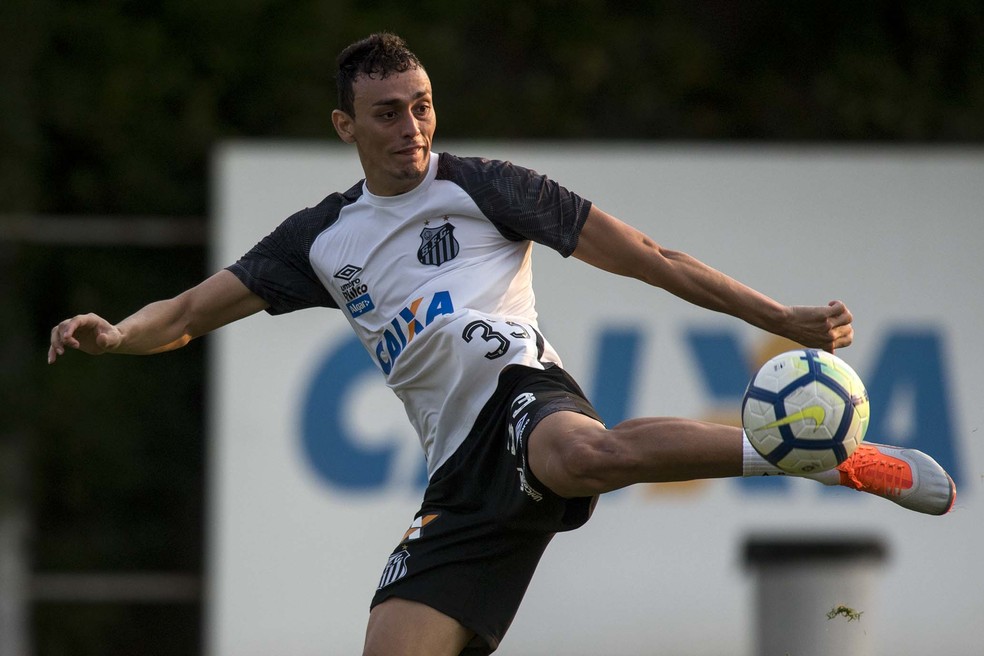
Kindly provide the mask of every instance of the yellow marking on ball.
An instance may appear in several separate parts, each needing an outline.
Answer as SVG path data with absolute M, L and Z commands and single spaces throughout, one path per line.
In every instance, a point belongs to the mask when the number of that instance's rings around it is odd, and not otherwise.
M 823 422 L 825 418 L 825 411 L 822 406 L 816 405 L 805 407 L 803 410 L 770 423 L 762 427 L 762 429 L 768 429 L 790 424 L 797 421 L 812 420 L 816 426 L 820 426 Z

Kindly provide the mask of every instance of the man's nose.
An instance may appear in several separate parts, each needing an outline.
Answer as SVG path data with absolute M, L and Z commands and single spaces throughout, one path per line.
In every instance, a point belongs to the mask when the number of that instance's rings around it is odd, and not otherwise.
M 412 112 L 407 112 L 403 117 L 401 125 L 402 133 L 407 136 L 416 136 L 420 131 L 419 120 L 414 116 Z

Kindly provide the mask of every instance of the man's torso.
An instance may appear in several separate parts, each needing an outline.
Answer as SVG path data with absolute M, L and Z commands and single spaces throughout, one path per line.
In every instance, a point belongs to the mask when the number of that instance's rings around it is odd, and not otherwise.
M 288 300 L 271 302 L 273 313 L 314 305 L 339 307 L 391 387 L 403 402 L 427 456 L 429 473 L 433 473 L 454 451 L 467 434 L 505 367 L 515 363 L 538 368 L 561 360 L 538 332 L 531 274 L 531 237 L 570 255 L 590 204 L 540 175 L 508 164 L 433 154 L 427 178 L 413 191 L 394 197 L 373 196 L 360 184 L 343 194 L 333 194 L 320 205 L 293 216 L 231 269 L 254 291 L 270 301 L 288 279 Z M 279 259 L 296 260 L 299 273 L 283 270 L 271 262 Z M 300 276 L 311 278 L 312 271 L 318 281 L 289 282 Z

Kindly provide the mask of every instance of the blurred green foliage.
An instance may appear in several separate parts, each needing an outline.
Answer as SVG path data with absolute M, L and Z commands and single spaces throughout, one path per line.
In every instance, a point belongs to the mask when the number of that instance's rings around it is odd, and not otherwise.
M 217 140 L 240 137 L 334 139 L 328 116 L 334 104 L 333 59 L 344 45 L 374 30 L 389 29 L 403 35 L 422 58 L 434 82 L 442 137 L 596 139 L 981 141 L 984 129 L 984 8 L 977 0 L 789 3 L 778 0 L 619 3 L 506 0 L 489 4 L 443 0 L 412 4 L 374 0 L 251 0 L 217 4 L 186 0 L 104 0 L 100 1 L 6 0 L 0 6 L 0 95 L 1 208 L 57 212 L 108 212 L 197 215 L 207 212 L 208 152 Z
M 196 342 L 168 357 L 86 356 L 71 352 L 51 368 L 44 364 L 48 331 L 63 317 L 92 309 L 114 320 L 128 315 L 150 299 L 171 296 L 198 282 L 204 275 L 204 248 L 104 248 L 21 246 L 14 248 L 0 244 L 0 274 L 3 376 L 0 380 L 0 396 L 8 401 L 0 418 L 0 444 L 6 451 L 17 447 L 28 471 L 2 482 L 1 491 L 25 501 L 31 521 L 29 564 L 38 573 L 151 572 L 201 573 L 203 556 L 205 460 L 204 424 L 204 342 Z M 34 653 L 40 656 L 66 655 L 191 654 L 201 649 L 200 603 L 152 605 L 117 603 L 63 603 L 36 603 L 32 609 Z
M 981 143 L 984 135 L 984 6 L 977 0 L 791 3 L 774 0 L 609 3 L 597 0 L 481 3 L 441 0 L 413 4 L 391 0 L 236 0 L 214 4 L 195 0 L 3 0 L 0 4 L 0 234 L 5 213 L 208 216 L 210 149 L 221 140 L 243 138 L 335 140 L 328 117 L 334 106 L 333 61 L 340 48 L 372 31 L 391 30 L 404 36 L 426 65 L 435 85 L 440 138 L 834 142 Z M 0 393 L 7 404 L 0 418 L 0 446 L 20 445 L 30 456 L 23 484 L 5 480 L 0 496 L 24 495 L 33 521 L 31 564 L 41 571 L 201 570 L 203 534 L 205 341 L 161 358 L 89 358 L 74 353 L 49 369 L 43 363 L 49 329 L 63 317 L 90 310 L 117 321 L 150 300 L 174 295 L 206 275 L 206 248 L 91 248 L 13 244 L 0 241 Z M 190 653 L 199 646 L 199 606 L 154 612 L 142 608 L 41 604 L 34 609 L 34 641 L 38 655 Z
M 44 369 L 44 346 L 30 353 L 31 368 L 42 370 L 44 395 L 34 400 L 32 427 L 43 427 L 32 455 L 38 469 L 31 493 L 41 513 L 35 516 L 35 563 L 43 570 L 139 570 L 195 571 L 201 563 L 201 508 L 203 456 L 202 424 L 205 381 L 201 373 L 204 343 L 195 342 L 178 352 L 162 358 L 117 356 L 91 357 L 72 352 L 54 366 Z M 44 335 L 62 316 L 96 308 L 107 317 L 121 318 L 135 311 L 151 297 L 169 297 L 197 283 L 204 274 L 201 249 L 77 248 L 27 248 L 21 266 L 34 274 L 24 306 L 34 309 L 35 334 Z
M 40 606 L 34 613 L 35 632 L 34 653 L 46 656 L 79 656 L 85 654 L 131 656 L 187 656 L 201 652 L 197 628 L 199 622 L 198 609 L 190 605 L 152 606 L 117 604 L 81 605 L 52 603 Z

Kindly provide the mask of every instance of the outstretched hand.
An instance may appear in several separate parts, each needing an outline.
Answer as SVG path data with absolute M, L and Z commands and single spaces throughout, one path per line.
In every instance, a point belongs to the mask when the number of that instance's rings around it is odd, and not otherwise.
M 818 348 L 833 353 L 835 349 L 849 346 L 853 341 L 853 315 L 842 301 L 832 301 L 826 306 L 795 306 L 790 308 L 791 313 L 787 337 L 807 347 Z
M 92 355 L 99 355 L 112 350 L 121 343 L 122 335 L 118 329 L 100 316 L 91 313 L 73 317 L 63 321 L 52 329 L 47 359 L 49 364 L 54 363 L 58 357 L 64 355 L 66 348 L 76 349 Z

